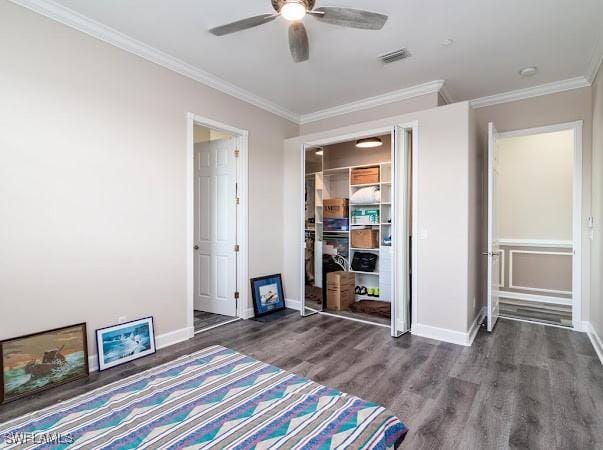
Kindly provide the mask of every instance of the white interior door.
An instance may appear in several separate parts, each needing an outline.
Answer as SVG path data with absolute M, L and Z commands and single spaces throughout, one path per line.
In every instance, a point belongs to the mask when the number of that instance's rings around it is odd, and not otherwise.
M 498 156 L 497 152 L 498 142 L 498 134 L 493 124 L 489 123 L 488 173 L 488 247 L 487 256 L 488 260 L 487 295 L 488 302 L 487 309 L 487 328 L 490 333 L 492 331 L 499 317 L 499 296 L 500 274 L 500 250 L 497 239 L 497 219 L 496 215 L 497 207 L 497 198 Z
M 237 213 L 236 196 L 237 170 L 235 153 L 237 142 L 236 138 L 231 138 L 202 143 L 195 145 L 195 269 L 194 306 L 196 310 L 232 316 L 237 315 L 235 293 L 237 289 L 237 254 L 235 250 Z

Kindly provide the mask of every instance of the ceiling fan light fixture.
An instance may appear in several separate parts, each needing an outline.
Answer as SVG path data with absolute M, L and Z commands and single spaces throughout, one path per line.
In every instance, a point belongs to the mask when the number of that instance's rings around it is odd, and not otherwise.
M 376 137 L 372 137 L 370 138 L 366 138 L 357 140 L 355 146 L 358 148 L 366 149 L 367 148 L 374 148 L 379 147 L 383 145 L 383 141 L 380 138 Z
M 305 16 L 307 12 L 307 7 L 302 1 L 298 0 L 288 0 L 282 7 L 280 11 L 281 15 L 287 20 L 293 22 L 302 20 Z

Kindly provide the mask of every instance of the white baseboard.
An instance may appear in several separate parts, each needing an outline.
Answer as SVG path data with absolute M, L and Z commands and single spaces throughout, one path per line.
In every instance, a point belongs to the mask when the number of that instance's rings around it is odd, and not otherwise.
M 572 298 L 566 299 L 566 298 L 546 296 L 513 292 L 505 291 L 500 290 L 499 293 L 499 297 L 501 298 L 513 300 L 519 300 L 537 302 L 551 304 L 570 306 L 572 305 Z
M 301 301 L 292 299 L 286 299 L 285 302 L 287 308 L 299 311 L 301 310 Z
M 247 320 L 252 318 L 255 316 L 255 312 L 253 308 L 247 308 L 246 312 L 245 310 L 242 319 Z
M 189 328 L 187 327 L 160 335 L 156 336 L 156 349 L 160 349 L 182 342 L 186 341 L 194 336 L 194 328 Z M 98 358 L 96 354 L 89 356 L 89 372 L 93 372 L 98 371 Z
M 411 334 L 418 336 L 437 340 L 451 343 L 464 346 L 469 346 L 469 333 L 465 333 L 453 330 L 430 326 L 431 325 L 418 324 L 414 324 L 411 330 Z
M 586 331 L 597 354 L 602 364 L 603 364 L 603 341 L 594 328 L 593 324 L 589 322 L 588 323 Z
M 471 346 L 479 329 L 479 327 L 485 315 L 486 310 L 483 308 L 475 319 L 468 332 L 463 332 L 420 324 L 416 324 L 412 326 L 411 333 L 414 335 L 423 337 L 442 341 L 464 346 Z
M 89 367 L 89 373 L 90 373 L 98 371 L 98 357 L 95 353 L 94 355 L 90 355 L 88 359 Z

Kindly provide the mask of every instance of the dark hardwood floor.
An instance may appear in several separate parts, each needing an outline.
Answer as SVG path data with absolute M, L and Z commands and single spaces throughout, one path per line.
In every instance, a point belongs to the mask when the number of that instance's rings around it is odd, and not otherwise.
M 473 347 L 468 348 L 408 335 L 392 340 L 387 329 L 327 316 L 316 315 L 303 319 L 292 315 L 280 321 L 265 324 L 252 321 L 241 321 L 198 335 L 194 339 L 159 351 L 156 355 L 98 374 L 91 374 L 89 381 L 71 383 L 32 398 L 0 406 L 0 422 L 27 412 L 44 407 L 213 344 L 220 344 L 337 389 L 385 405 L 411 429 L 402 448 L 413 449 L 493 449 L 516 448 L 545 449 L 603 449 L 603 369 L 586 335 L 568 330 L 501 319 L 492 335 L 480 330 Z

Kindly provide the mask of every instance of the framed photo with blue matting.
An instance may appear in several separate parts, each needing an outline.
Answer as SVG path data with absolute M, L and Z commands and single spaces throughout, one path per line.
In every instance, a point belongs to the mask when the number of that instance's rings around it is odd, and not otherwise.
M 278 311 L 285 310 L 285 301 L 282 283 L 281 274 L 272 275 L 251 279 L 251 287 L 255 317 L 260 317 Z

